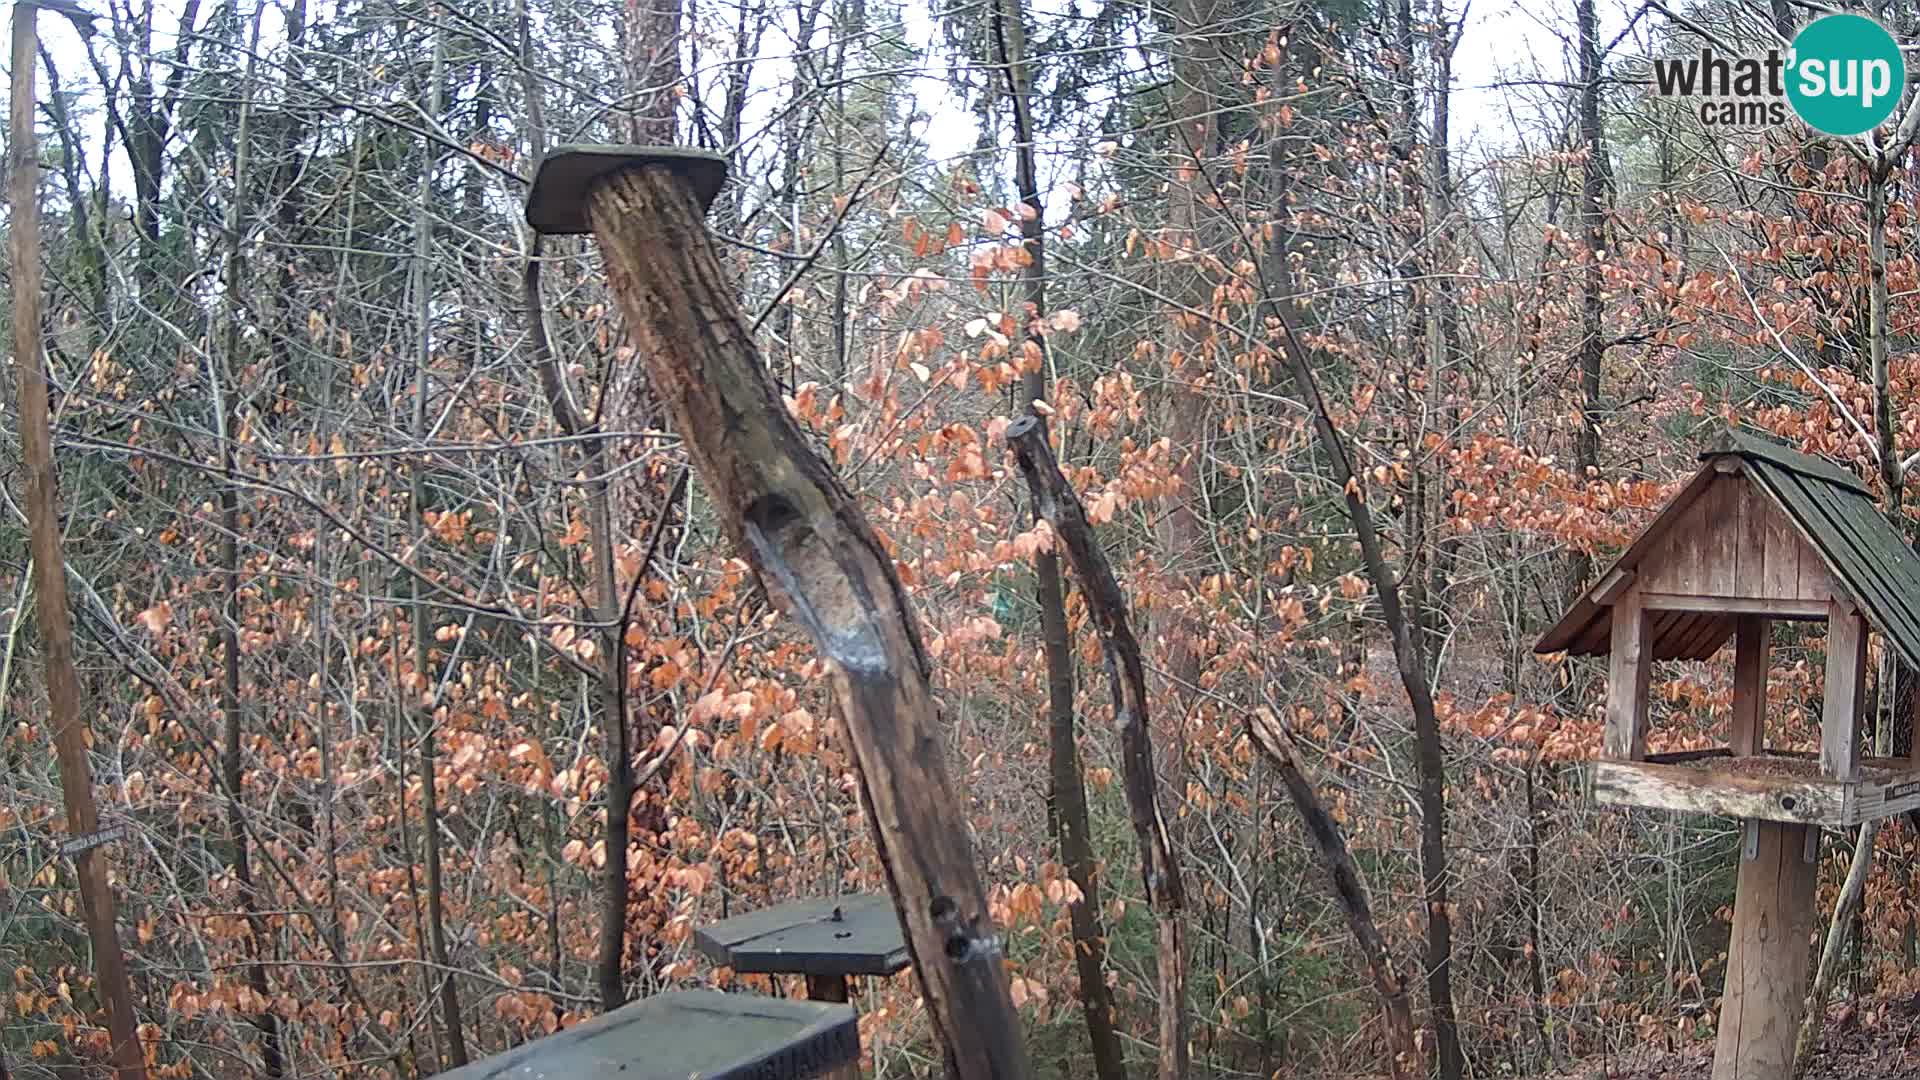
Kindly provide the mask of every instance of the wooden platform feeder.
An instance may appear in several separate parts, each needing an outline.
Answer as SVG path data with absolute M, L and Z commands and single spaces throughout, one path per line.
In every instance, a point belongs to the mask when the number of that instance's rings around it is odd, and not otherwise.
M 849 1001 L 849 976 L 891 976 L 912 963 L 897 914 L 888 896 L 856 895 L 837 898 L 797 901 L 730 918 L 696 931 L 695 940 L 701 952 L 715 963 L 728 966 L 737 974 L 803 975 L 809 1000 L 841 1003 Z M 844 1075 L 857 1077 L 857 1069 L 851 1066 Z
M 443 1080 L 541 1080 L 548 1077 L 587 1080 L 799 1080 L 830 1075 L 859 1059 L 857 1017 L 848 1005 L 706 991 L 684 991 L 653 996 L 495 1056 L 440 1075 Z
M 1704 466 L 1618 560 L 1537 643 L 1537 652 L 1610 658 L 1603 753 L 1593 767 L 1593 794 L 1602 803 L 1722 815 L 1744 821 L 1733 927 L 1713 1080 L 1786 1080 L 1804 1007 L 1820 826 L 1847 827 L 1920 807 L 1920 758 L 1873 758 L 1862 755 L 1862 705 L 1870 634 L 1911 666 L 1920 667 L 1920 560 L 1881 514 L 1863 483 L 1843 468 L 1751 435 L 1732 431 L 1702 456 Z M 1649 678 L 1655 660 L 1707 660 L 1732 639 L 1736 653 L 1731 719 L 1725 747 L 1674 754 L 1647 754 Z M 1769 751 L 1765 726 L 1769 631 L 1775 620 L 1827 622 L 1826 685 L 1818 755 Z

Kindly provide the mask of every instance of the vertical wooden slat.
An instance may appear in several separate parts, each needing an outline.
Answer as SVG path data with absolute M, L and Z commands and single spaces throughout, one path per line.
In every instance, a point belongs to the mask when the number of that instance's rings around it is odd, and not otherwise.
M 1903 668 L 1897 659 L 1894 665 L 1897 670 L 1904 670 L 1904 679 L 1907 684 L 1910 696 L 1908 720 L 1909 726 L 1909 758 L 1911 767 L 1920 768 L 1920 670 Z
M 1768 541 L 1769 496 L 1751 480 L 1741 476 L 1721 480 L 1737 491 L 1737 550 L 1734 595 L 1761 597 L 1779 595 L 1766 590 L 1766 552 Z
M 1866 627 L 1862 616 L 1850 606 L 1834 600 L 1830 605 L 1826 665 L 1826 684 L 1822 718 L 1821 763 L 1825 775 L 1843 779 L 1857 779 L 1860 704 L 1863 696 L 1866 652 Z
M 1641 603 L 1639 589 L 1630 589 L 1616 601 L 1612 614 L 1608 705 L 1605 735 L 1605 751 L 1609 757 L 1618 760 L 1641 760 L 1645 755 L 1649 681 L 1652 651 L 1647 632 L 1647 621 Z
M 1737 556 L 1740 533 L 1738 509 L 1744 483 L 1735 478 L 1723 475 L 1716 478 L 1705 498 L 1705 518 L 1694 542 L 1697 546 L 1701 578 L 1699 592 L 1704 595 L 1724 596 L 1737 594 Z
M 1765 566 L 1760 595 L 1783 597 L 1806 597 L 1802 589 L 1799 562 L 1801 549 L 1804 545 L 1785 516 L 1770 501 L 1764 508 Z
M 1744 756 L 1759 753 L 1765 746 L 1766 680 L 1768 670 L 1771 621 L 1761 616 L 1742 616 L 1737 619 L 1735 638 L 1735 661 L 1730 746 L 1734 754 Z

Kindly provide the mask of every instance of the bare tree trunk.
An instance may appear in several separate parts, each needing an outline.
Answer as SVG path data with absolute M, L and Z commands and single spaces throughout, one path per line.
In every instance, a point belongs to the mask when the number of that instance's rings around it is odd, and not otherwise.
M 1276 346 L 1309 412 L 1317 441 L 1331 468 L 1330 478 L 1344 493 L 1347 515 L 1355 530 L 1366 570 L 1390 633 L 1398 673 L 1413 714 L 1416 742 L 1417 798 L 1421 813 L 1420 854 L 1427 922 L 1426 972 L 1442 1080 L 1457 1080 L 1465 1073 L 1451 986 L 1451 914 L 1446 832 L 1446 786 L 1444 750 L 1429 678 L 1413 640 L 1413 628 L 1402 605 L 1398 582 L 1388 563 L 1360 479 L 1356 476 L 1345 444 L 1329 413 L 1307 354 L 1298 339 L 1296 316 L 1284 287 L 1267 282 L 1269 316 L 1278 326 Z
M 1102 924 L 1098 872 L 1076 733 L 1074 663 L 1058 558 L 1051 550 L 1035 554 L 1036 590 L 1047 673 L 1050 781 L 1049 818 L 1069 877 L 1082 895 L 1068 905 L 1080 1000 L 1098 1076 L 1103 1080 L 1125 1080 L 1127 1071 L 1115 1027 L 1114 1001 L 1105 977 L 1106 941 Z M 1040 349 L 1040 362 L 1023 375 L 1022 392 L 1027 404 L 1045 400 L 1050 355 L 1046 339 L 1047 316 L 1044 212 L 1037 177 L 1031 74 L 1027 58 L 1024 0 L 996 2 L 993 20 L 1000 60 L 1008 81 L 1014 116 L 1016 184 L 1028 211 L 1020 225 L 1030 259 L 1022 273 L 1026 303 L 1021 346 Z
M 1914 117 L 1920 114 L 1920 97 L 1910 103 L 1894 140 L 1869 164 L 1866 219 L 1869 243 L 1869 310 L 1868 333 L 1869 366 L 1874 388 L 1874 420 L 1879 472 L 1883 490 L 1883 513 L 1903 537 L 1911 531 L 1901 510 L 1905 471 L 1896 437 L 1889 363 L 1890 343 L 1887 240 L 1888 186 L 1893 166 L 1914 140 Z M 1819 1046 L 1828 1000 L 1837 976 L 1840 952 L 1857 926 L 1879 822 L 1864 823 L 1858 831 L 1846 882 L 1837 900 L 1796 1045 L 1795 1076 L 1803 1074 Z
M 1305 770 L 1292 735 L 1270 708 L 1260 707 L 1248 716 L 1248 729 L 1255 742 L 1279 771 L 1284 785 L 1311 838 L 1333 885 L 1335 896 L 1367 964 L 1381 1002 L 1386 1028 L 1390 1074 L 1396 1078 L 1411 1078 L 1419 1074 L 1420 1055 L 1415 1043 L 1412 1013 L 1406 987 L 1372 915 L 1368 889 L 1342 830 L 1325 808 Z
M 1579 361 L 1581 393 L 1581 426 L 1576 443 L 1575 461 L 1583 482 L 1598 475 L 1602 392 L 1602 366 L 1606 347 L 1602 339 L 1602 276 L 1600 262 L 1604 248 L 1604 220 L 1602 210 L 1604 149 L 1599 105 L 1600 61 L 1595 0 L 1576 0 L 1577 45 L 1579 50 L 1579 131 L 1585 157 L 1579 203 L 1583 242 L 1581 265 L 1581 331 Z M 1579 589 L 1591 575 L 1587 559 L 1581 558 L 1582 571 L 1572 584 Z
M 422 830 L 427 882 L 427 926 L 442 1026 L 446 1029 L 448 1062 L 455 1069 L 468 1063 L 457 986 L 449 960 L 444 915 L 444 889 L 438 804 L 436 732 L 438 705 L 431 668 L 429 619 L 417 577 L 412 587 L 411 624 L 415 653 L 415 677 L 421 681 L 409 706 L 419 718 L 418 755 L 422 804 Z M 440 155 L 429 141 L 425 148 L 416 209 L 413 289 L 418 338 L 413 393 L 411 434 L 415 447 L 423 445 L 426 437 L 426 403 L 430 388 L 429 371 L 432 351 L 433 225 L 432 208 L 433 172 Z M 428 115 L 437 120 L 442 110 L 445 52 L 444 30 L 436 28 L 430 78 Z M 416 526 L 420 523 L 425 500 L 421 461 L 417 461 L 409 468 L 410 504 Z
M 43 273 L 39 240 L 40 220 L 37 192 L 40 165 L 35 136 L 36 5 L 21 2 L 13 6 L 11 93 L 7 164 L 10 207 L 9 254 L 14 295 L 12 316 L 26 517 L 53 738 L 62 788 L 67 829 L 79 848 L 73 855 L 81 903 L 101 993 L 108 1003 L 112 1064 L 118 1080 L 145 1080 L 144 1052 L 139 1040 L 129 978 L 117 933 L 116 908 L 99 831 L 73 643 L 52 453 L 48 374 L 41 335 Z
M 682 18 L 681 0 L 625 0 L 624 6 L 627 68 L 626 90 L 631 119 L 631 142 L 646 145 L 667 145 L 676 142 L 679 87 L 683 75 L 680 57 Z
M 973 855 L 964 796 L 949 776 L 937 708 L 929 682 L 931 662 L 891 559 L 851 496 L 809 446 L 777 396 L 700 218 L 701 206 L 691 186 L 667 165 L 631 167 L 597 185 L 588 198 L 588 218 L 603 251 L 612 284 L 661 400 L 667 405 L 733 545 L 759 575 L 775 605 L 806 628 L 832 675 L 880 857 L 905 931 L 936 1038 L 964 1080 L 1023 1080 L 1032 1074 L 1007 986 L 1002 940 L 994 927 Z
M 226 224 L 229 243 L 222 317 L 221 350 L 207 359 L 224 477 L 219 494 L 222 518 L 220 554 L 224 585 L 224 610 L 220 628 L 223 656 L 221 707 L 224 728 L 223 781 L 227 789 L 232 864 L 242 914 L 248 926 L 248 985 L 259 1000 L 252 1021 L 262 1037 L 262 1065 L 266 1076 L 279 1077 L 284 1069 L 281 1035 L 262 958 L 269 946 L 249 853 L 249 840 L 243 818 L 244 762 L 241 655 L 239 625 L 241 619 L 239 538 L 241 534 L 232 414 L 239 397 L 229 389 L 243 366 L 238 355 L 246 273 L 244 215 L 249 193 L 255 65 L 248 60 L 237 121 L 233 195 Z M 263 5 L 255 5 L 249 55 L 257 55 Z
M 557 425 L 568 435 L 592 434 L 585 442 L 589 530 L 594 558 L 591 606 L 599 631 L 600 656 L 604 666 L 593 679 L 593 694 L 603 733 L 603 751 L 609 775 L 605 788 L 600 916 L 595 972 L 601 1010 L 610 1012 L 626 1002 L 625 986 L 631 811 L 635 791 L 631 730 L 623 686 L 626 677 L 625 620 L 621 618 L 612 523 L 612 439 L 587 430 L 550 344 L 540 283 L 543 239 L 537 232 L 531 238 L 523 276 L 523 301 L 535 364 Z M 543 96 L 533 68 L 527 12 L 523 4 L 519 17 L 531 157 L 537 161 L 546 150 Z M 670 493 L 660 504 L 664 513 L 673 499 Z
M 1209 182 L 1203 169 L 1219 138 L 1215 106 L 1217 81 L 1228 64 L 1211 35 L 1217 30 L 1218 0 L 1180 0 L 1174 5 L 1173 82 L 1170 174 L 1175 178 L 1168 186 L 1168 224 L 1175 243 L 1194 252 L 1205 248 L 1202 227 Z M 1175 333 L 1169 373 L 1167 431 L 1181 488 L 1159 525 L 1160 556 L 1175 582 L 1197 580 L 1194 563 L 1207 552 L 1206 488 L 1201 466 L 1212 430 L 1207 399 L 1193 386 L 1211 361 L 1214 335 L 1206 319 L 1183 310 L 1169 316 Z M 1159 634 L 1167 643 L 1168 715 L 1162 720 L 1169 740 L 1165 750 L 1169 782 L 1178 800 L 1184 800 L 1187 781 L 1185 754 L 1187 709 L 1202 670 L 1204 623 L 1176 614 Z M 1178 291 L 1190 306 L 1203 312 L 1212 306 L 1212 290 L 1196 260 L 1175 264 L 1194 277 Z M 1191 597 L 1198 590 L 1175 586 Z
M 1160 1000 L 1158 1072 L 1161 1080 L 1178 1080 L 1188 1069 L 1187 961 L 1183 880 L 1160 804 L 1152 751 L 1144 662 L 1128 616 L 1126 600 L 1106 556 L 1096 542 L 1079 500 L 1059 468 L 1040 417 L 1031 413 L 1014 420 L 1005 431 L 1036 506 L 1066 550 L 1090 616 L 1100 634 L 1121 743 L 1124 788 L 1141 853 L 1143 885 L 1157 922 L 1156 968 Z

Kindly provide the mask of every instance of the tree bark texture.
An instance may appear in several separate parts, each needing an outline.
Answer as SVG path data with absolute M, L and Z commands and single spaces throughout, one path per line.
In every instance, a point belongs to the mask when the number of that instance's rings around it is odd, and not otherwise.
M 35 138 L 34 78 L 37 62 L 36 6 L 23 3 L 14 5 L 11 45 L 12 81 L 7 162 L 10 205 L 9 252 L 14 295 L 13 322 L 22 463 L 36 609 L 49 701 L 49 714 L 69 833 L 77 838 L 99 831 L 100 823 L 92 789 L 87 727 L 81 713 L 81 692 L 76 668 L 52 454 L 48 374 L 41 338 L 42 272 L 37 187 L 40 165 Z M 73 856 L 82 908 L 101 994 L 107 1000 L 112 1064 L 117 1080 L 145 1080 L 146 1072 L 128 974 L 117 933 L 115 900 L 108 877 L 105 848 L 97 843 Z
M 598 184 L 589 198 L 589 220 L 604 253 L 611 283 L 646 361 L 653 390 L 670 412 L 733 544 L 758 574 L 775 605 L 807 629 L 832 674 L 880 854 L 937 1037 L 959 1077 L 1019 1079 L 1032 1075 L 1007 986 L 1004 943 L 993 924 L 974 857 L 964 796 L 949 774 L 926 652 L 912 607 L 882 543 L 851 496 L 807 443 L 775 393 L 703 224 L 696 193 L 666 165 L 641 165 Z

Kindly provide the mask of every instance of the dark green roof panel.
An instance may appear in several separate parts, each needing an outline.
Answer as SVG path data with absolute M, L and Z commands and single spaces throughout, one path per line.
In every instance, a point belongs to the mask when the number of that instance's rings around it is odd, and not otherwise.
M 1859 479 L 1831 464 L 1745 433 L 1732 433 L 1732 451 L 1741 457 L 1756 480 L 1784 508 L 1822 556 L 1830 571 L 1872 624 L 1911 667 L 1920 667 L 1920 558 L 1880 511 Z

